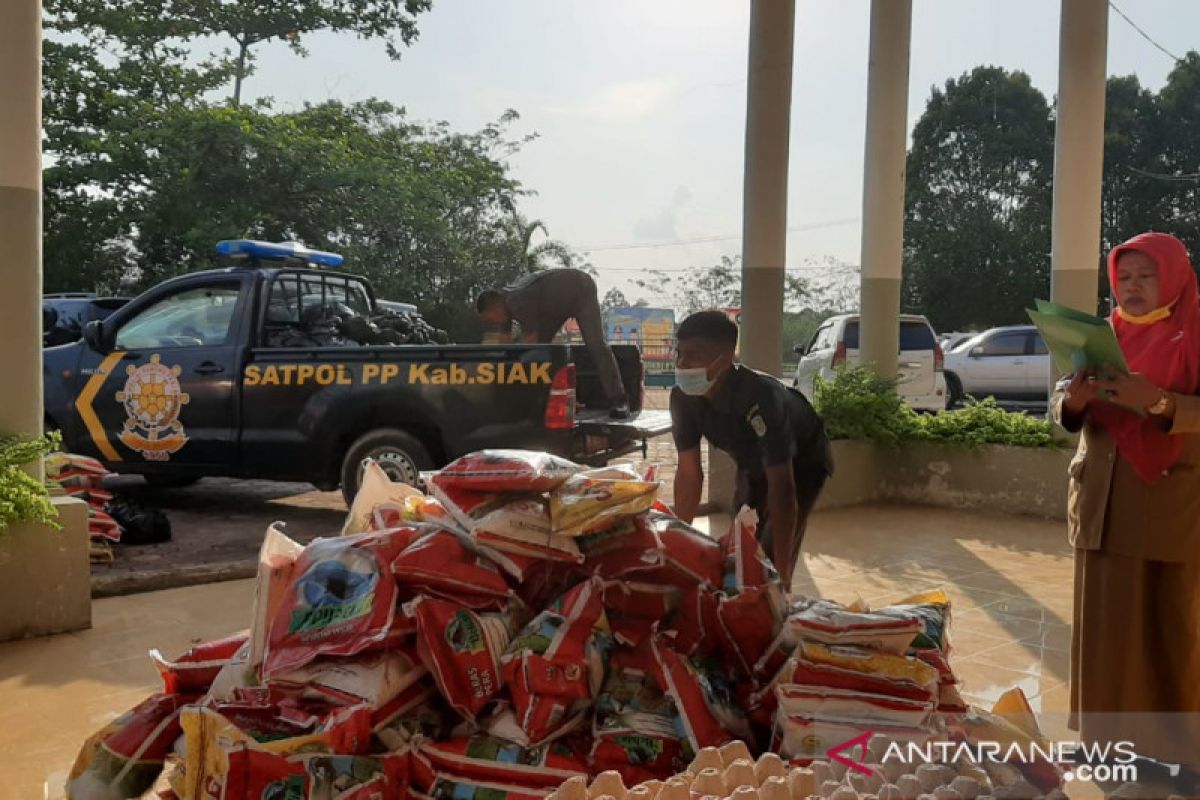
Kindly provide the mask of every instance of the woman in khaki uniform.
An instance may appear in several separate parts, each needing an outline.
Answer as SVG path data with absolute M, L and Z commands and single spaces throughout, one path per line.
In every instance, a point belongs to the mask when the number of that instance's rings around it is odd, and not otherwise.
M 1115 248 L 1108 256 L 1109 277 L 1119 308 L 1111 320 L 1132 374 L 1109 382 L 1087 374 L 1074 375 L 1053 397 L 1054 414 L 1066 429 L 1082 433 L 1078 453 L 1070 465 L 1069 537 L 1075 551 L 1075 594 L 1070 694 L 1072 719 L 1085 742 L 1134 741 L 1140 757 L 1200 768 L 1200 396 L 1200 313 L 1196 279 L 1183 244 L 1168 234 L 1146 232 Z

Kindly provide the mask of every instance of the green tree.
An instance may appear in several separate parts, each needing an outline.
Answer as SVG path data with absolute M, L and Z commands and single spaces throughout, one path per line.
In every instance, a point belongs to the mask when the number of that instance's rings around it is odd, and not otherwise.
M 673 307 L 682 317 L 705 309 L 735 308 L 741 306 L 741 279 L 740 256 L 727 256 L 722 256 L 718 264 L 705 268 L 694 267 L 674 276 L 663 270 L 647 269 L 648 278 L 636 280 L 635 285 L 648 293 L 666 307 Z M 789 275 L 785 278 L 784 299 L 787 304 L 800 304 L 809 294 L 808 282 L 797 276 Z
M 1102 200 L 1102 252 L 1106 253 L 1111 248 L 1134 235 L 1161 225 L 1163 220 L 1163 206 L 1169 183 L 1150 176 L 1163 170 L 1164 133 L 1157 100 L 1153 93 L 1143 88 L 1136 76 L 1109 77 L 1106 94 L 1106 103 Z
M 904 304 L 907 310 L 927 314 L 939 330 L 1018 322 L 1035 297 L 1048 295 L 1053 131 L 1049 105 L 1025 74 L 992 67 L 980 67 L 935 89 L 914 129 L 912 147 L 908 157 L 904 265 Z
M 320 31 L 349 32 L 363 39 L 382 39 L 390 58 L 399 59 L 402 46 L 408 46 L 418 35 L 416 16 L 431 9 L 432 0 L 47 0 L 47 26 L 56 31 L 85 37 L 94 44 L 101 43 L 120 60 L 125 55 L 160 54 L 169 68 L 178 69 L 187 62 L 184 49 L 188 43 L 203 39 L 230 44 L 223 52 L 209 54 L 208 65 L 219 66 L 222 82 L 233 81 L 231 103 L 240 105 L 244 81 L 253 72 L 254 48 L 272 40 L 285 42 L 295 54 L 308 55 L 304 45 L 305 35 Z M 156 59 L 150 66 L 163 63 Z
M 629 303 L 624 294 L 620 289 L 613 287 L 606 292 L 601 302 L 601 309 L 606 312 L 616 308 L 620 308 L 629 307 Z
M 1165 230 L 1178 236 L 1186 243 L 1193 254 L 1200 253 L 1200 133 L 1200 53 L 1191 50 L 1176 64 L 1156 98 L 1157 112 L 1155 119 L 1161 132 L 1160 137 L 1152 138 L 1151 153 L 1142 156 L 1140 164 L 1151 164 L 1143 174 L 1157 192 L 1150 221 L 1135 232 L 1148 229 Z

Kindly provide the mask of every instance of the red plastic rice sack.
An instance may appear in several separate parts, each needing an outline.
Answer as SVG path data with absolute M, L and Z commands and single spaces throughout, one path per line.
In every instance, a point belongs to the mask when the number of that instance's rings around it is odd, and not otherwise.
M 338 705 L 354 705 L 365 704 L 376 711 L 387 706 L 393 699 L 427 675 L 428 671 L 414 653 L 410 654 L 396 649 L 361 654 L 351 658 L 321 658 L 295 670 L 273 676 L 269 682 L 271 688 L 287 693 L 293 693 L 302 698 L 321 701 Z
M 139 797 L 152 786 L 162 769 L 165 759 L 181 732 L 179 716 L 181 707 L 195 700 L 195 695 L 155 694 L 120 716 L 84 742 L 68 777 L 67 792 L 71 800 L 110 800 L 114 798 Z
M 591 572 L 607 580 L 619 580 L 635 574 L 647 573 L 663 567 L 667 563 L 662 543 L 656 532 L 643 515 L 622 519 L 610 528 L 600 532 L 578 537 L 577 542 L 585 557 L 585 566 Z
M 199 694 L 207 692 L 221 670 L 247 642 L 249 633 L 243 631 L 226 637 L 197 644 L 173 661 L 168 661 L 158 649 L 152 649 L 149 654 L 162 678 L 165 692 L 169 694 Z
M 555 534 L 552 529 L 547 502 L 539 498 L 524 498 L 514 500 L 487 514 L 475 524 L 471 531 L 473 539 L 479 544 L 496 550 L 528 557 L 579 563 L 583 563 L 583 556 L 576 542 L 571 538 Z
M 790 638 L 793 645 L 803 638 L 828 644 L 854 645 L 901 655 L 907 652 L 914 638 L 923 628 L 918 618 L 867 612 L 855 612 L 834 601 L 825 599 L 807 599 L 792 609 L 785 623 L 784 635 Z
M 435 683 L 431 679 L 414 684 L 372 715 L 373 733 L 378 742 L 389 752 L 407 750 L 409 743 L 419 736 L 427 739 L 440 740 L 446 738 L 455 725 L 461 723 L 461 719 L 442 698 Z
M 886 725 L 905 727 L 922 727 L 926 722 L 935 705 L 933 701 L 903 699 L 883 694 L 877 694 L 844 689 L 808 685 L 782 684 L 775 689 L 780 714 L 787 716 L 845 719 L 876 722 Z
M 608 674 L 595 704 L 596 711 L 593 724 L 593 744 L 589 759 L 594 773 L 612 769 L 619 772 L 628 786 L 650 779 L 667 777 L 685 769 L 694 755 L 690 744 L 680 739 L 679 716 L 673 701 L 664 693 L 652 652 L 647 647 L 636 652 L 615 651 L 610 659 Z
M 579 465 L 549 453 L 510 449 L 493 449 L 471 453 L 450 463 L 438 473 L 437 480 L 441 486 L 481 492 L 518 492 L 539 493 L 552 490 L 582 469 Z
M 677 610 L 665 631 L 673 637 L 673 648 L 682 654 L 689 656 L 698 653 L 708 654 L 720 647 L 724 639 L 717 613 L 720 595 L 713 589 L 703 586 L 698 586 L 683 593 Z
M 909 742 L 922 746 L 933 738 L 931 732 L 926 729 L 883 725 L 871 722 L 858 723 L 851 721 L 781 716 L 778 720 L 771 749 L 787 759 L 808 760 L 825 758 L 829 750 L 867 732 L 886 736 L 902 745 Z
M 643 481 L 633 468 L 611 467 L 581 472 L 568 479 L 550 494 L 550 516 L 555 532 L 567 536 L 578 536 L 596 532 L 612 526 L 623 517 L 633 516 L 649 509 L 653 503 L 658 487 L 657 483 Z
M 414 787 L 409 794 L 415 800 L 542 800 L 550 794 L 552 790 L 492 783 L 460 777 L 451 774 L 433 773 L 428 787 Z
M 45 468 L 47 473 L 52 474 L 70 471 L 89 474 L 100 477 L 108 476 L 110 472 L 101 462 L 96 459 L 78 454 L 57 452 L 46 455 Z
M 672 515 L 651 511 L 646 518 L 657 534 L 664 552 L 665 562 L 692 584 L 705 584 L 718 587 L 722 583 L 725 556 L 721 546 L 717 541 Z
M 423 742 L 418 746 L 413 764 L 415 782 L 425 786 L 430 786 L 430 772 L 448 774 L 485 782 L 551 790 L 573 777 L 587 774 L 587 765 L 578 759 L 567 748 L 553 744 L 529 747 L 478 733 L 468 738 L 461 737 L 439 742 Z
M 804 641 L 797 647 L 797 653 L 809 662 L 851 670 L 866 675 L 888 678 L 897 681 L 908 681 L 922 687 L 927 693 L 933 693 L 939 684 L 939 675 L 936 669 L 916 659 L 848 646 L 828 646 L 813 642 Z
M 694 752 L 704 747 L 719 747 L 734 738 L 731 728 L 726 728 L 726 723 L 734 723 L 739 729 L 738 738 L 753 740 L 744 718 L 738 719 L 731 694 L 726 693 L 728 686 L 711 679 L 713 674 L 704 674 L 688 659 L 673 651 L 660 636 L 652 636 L 650 642 L 664 680 L 666 694 L 672 698 L 683 723 L 683 729 Z
M 725 643 L 725 660 L 730 666 L 741 670 L 744 675 L 753 675 L 754 666 L 768 653 L 782 626 L 782 614 L 783 598 L 778 582 L 744 589 L 734 596 L 719 595 L 717 613 L 721 637 Z
M 673 586 L 619 580 L 604 582 L 603 587 L 603 604 L 606 612 L 631 618 L 656 621 L 663 620 L 677 608 L 683 591 Z
M 307 546 L 295 564 L 292 581 L 284 600 L 271 623 L 262 673 L 267 677 L 301 667 L 319 656 L 349 656 L 380 646 L 388 637 L 396 611 L 397 588 L 389 567 L 396 558 L 421 532 L 413 527 L 317 540 Z
M 122 534 L 119 524 L 107 513 L 89 508 L 88 515 L 88 532 L 90 537 L 101 539 L 110 542 L 120 542 Z
M 502 674 L 512 697 L 515 717 L 528 742 L 538 744 L 563 731 L 588 709 L 603 680 L 607 629 L 602 602 L 603 585 L 597 578 L 578 585 L 539 614 L 510 641 L 502 657 Z
M 442 480 L 437 473 L 427 476 L 427 484 L 429 491 L 450 516 L 457 528 L 464 532 L 469 532 L 477 522 L 512 499 L 512 495 L 500 493 L 475 491 L 455 486 Z
M 370 710 L 364 706 L 336 710 L 308 729 L 278 717 L 276 708 L 222 705 L 219 710 L 195 706 L 185 707 L 179 715 L 185 738 L 185 769 L 181 795 L 197 800 L 225 800 L 225 788 L 231 767 L 230 755 L 250 749 L 285 757 L 306 754 L 322 754 L 334 756 L 365 755 L 370 743 Z
M 748 588 L 780 583 L 780 577 L 773 565 L 763 552 L 756 538 L 757 514 L 748 507 L 743 507 L 735 517 L 729 529 L 720 540 L 720 547 L 724 558 L 721 588 L 730 597 Z
M 923 703 L 933 702 L 937 698 L 930 687 L 919 685 L 912 680 L 904 678 L 895 678 L 829 663 L 819 663 L 806 658 L 802 649 L 797 650 L 767 684 L 749 696 L 745 704 L 752 721 L 758 725 L 769 725 L 777 707 L 776 687 L 783 685 L 806 685 L 881 695 Z
M 466 607 L 453 602 L 422 595 L 405 606 L 405 613 L 416 618 L 418 628 L 417 641 L 421 659 L 432 674 L 442 694 L 454 709 L 469 721 L 475 719 L 481 710 L 496 697 L 502 686 L 500 659 L 511 637 L 510 621 L 506 615 L 497 613 L 477 613 Z
M 378 800 L 403 797 L 407 789 L 408 754 L 391 754 L 380 756 L 303 755 L 283 756 L 254 749 L 241 749 L 229 753 L 229 771 L 223 791 L 223 800 L 263 800 L 267 798 L 332 798 L 336 800 Z
M 508 585 L 493 562 L 471 550 L 458 535 L 446 530 L 435 530 L 416 540 L 391 562 L 391 571 L 397 581 L 408 587 L 433 593 L 446 598 L 467 600 L 481 598 L 502 599 L 508 595 Z

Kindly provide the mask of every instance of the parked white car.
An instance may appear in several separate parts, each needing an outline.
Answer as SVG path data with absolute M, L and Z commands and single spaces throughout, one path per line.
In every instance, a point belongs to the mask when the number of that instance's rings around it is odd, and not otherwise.
M 934 412 L 947 408 L 947 388 L 943 373 L 943 352 L 928 321 L 922 316 L 902 315 L 900 326 L 900 347 L 897 391 L 914 410 Z M 836 369 L 843 364 L 858 364 L 860 359 L 859 346 L 860 317 L 856 315 L 838 315 L 825 321 L 807 345 L 796 347 L 801 357 L 792 386 L 812 400 L 815 376 L 819 375 L 826 380 L 832 380 Z
M 946 355 L 945 377 L 952 404 L 960 402 L 967 396 L 982 398 L 990 396 L 1008 400 L 1047 401 L 1052 359 L 1040 334 L 1034 326 L 1013 326 L 990 329 L 970 339 Z
M 938 341 L 942 348 L 944 353 L 948 354 L 968 340 L 977 336 L 979 332 L 955 332 L 938 334 Z

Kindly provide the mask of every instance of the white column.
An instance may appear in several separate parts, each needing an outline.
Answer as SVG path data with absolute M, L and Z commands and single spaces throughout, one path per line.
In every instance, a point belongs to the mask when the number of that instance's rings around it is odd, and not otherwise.
M 0 369 L 5 388 L 0 394 L 0 435 L 38 435 L 42 432 L 41 311 L 42 274 L 41 189 L 41 0 L 3 0 L 0 4 L 0 194 L 0 241 L 4 250 L 0 263 Z
M 1061 0 L 1059 74 L 1056 116 L 1051 255 L 1052 277 L 1051 295 L 1054 302 L 1091 313 L 1096 313 L 1100 264 L 1101 196 L 1103 157 L 1108 11 L 1107 0 Z
M 861 322 L 860 335 L 861 361 L 885 377 L 896 377 L 898 365 L 900 296 L 901 287 L 911 22 L 912 0 L 872 0 L 868 80 L 868 99 L 865 143 L 861 254 Z
M 778 376 L 782 360 L 782 324 L 786 245 L 789 142 L 795 0 L 751 0 L 745 144 L 742 276 L 742 319 L 740 353 L 742 361 L 752 367 Z

